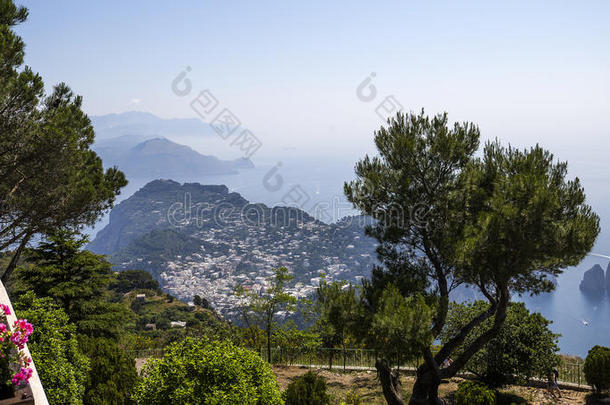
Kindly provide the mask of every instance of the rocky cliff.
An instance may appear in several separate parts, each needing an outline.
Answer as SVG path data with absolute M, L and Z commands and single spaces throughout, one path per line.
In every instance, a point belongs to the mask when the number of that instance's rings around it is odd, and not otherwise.
M 598 263 L 589 270 L 585 271 L 583 279 L 580 284 L 580 288 L 582 292 L 597 293 L 601 293 L 605 291 L 606 287 L 606 279 L 603 269 Z

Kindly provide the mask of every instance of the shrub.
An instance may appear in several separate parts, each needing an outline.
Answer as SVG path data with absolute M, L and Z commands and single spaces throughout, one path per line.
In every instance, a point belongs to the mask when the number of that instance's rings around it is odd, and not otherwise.
M 160 291 L 159 284 L 152 276 L 151 274 L 143 270 L 125 270 L 118 273 L 114 281 L 109 285 L 109 289 L 114 290 L 123 294 L 136 289 L 146 289 L 156 291 Z
M 105 338 L 93 338 L 79 335 L 79 344 L 84 353 L 89 357 L 91 366 L 86 388 L 84 401 L 84 405 L 101 405 L 110 404 L 123 405 L 132 403 L 130 396 L 138 377 L 135 365 L 135 360 L 119 347 L 116 341 Z
M 530 403 L 526 399 L 518 395 L 513 392 L 496 392 L 496 405 L 527 405 Z
M 559 362 L 557 340 L 558 336 L 549 329 L 550 322 L 538 313 L 530 313 L 523 303 L 511 303 L 508 308 L 505 322 L 499 333 L 471 358 L 465 368 L 469 371 L 479 376 L 484 383 L 491 387 L 497 387 L 512 383 L 516 380 L 527 380 L 537 376 L 547 376 Z M 455 336 L 460 329 L 482 312 L 488 308 L 488 304 L 480 301 L 468 304 L 451 304 L 446 324 L 440 340 L 445 343 Z M 493 320 L 489 319 L 469 333 L 463 345 L 456 352 L 455 357 L 484 331 L 491 326 Z
M 359 405 L 363 404 L 361 397 L 358 391 L 354 389 L 352 389 L 346 393 L 345 398 L 343 404 L 348 405 Z
M 330 397 L 326 392 L 327 387 L 325 379 L 310 371 L 296 379 L 289 384 L 285 392 L 285 405 L 325 405 L 330 404 Z
M 15 303 L 16 312 L 21 317 L 26 318 L 36 326 L 28 342 L 28 347 L 36 364 L 38 373 L 45 390 L 46 395 L 50 404 L 82 404 L 89 367 L 89 361 L 79 348 L 74 324 L 70 323 L 67 314 L 49 298 L 37 298 L 31 291 L 19 298 Z
M 599 393 L 604 390 L 610 388 L 610 348 L 595 345 L 588 353 L 584 365 L 584 372 L 586 380 L 589 385 L 593 386 L 596 392 Z
M 455 401 L 456 405 L 495 405 L 496 394 L 495 391 L 491 389 L 479 382 L 471 381 L 466 381 L 459 384 L 458 389 L 455 395 Z
M 278 384 L 269 366 L 255 352 L 235 346 L 229 342 L 212 342 L 202 339 L 187 338 L 169 346 L 163 358 L 149 360 L 144 368 L 141 381 L 136 388 L 133 397 L 137 404 L 157 405 L 166 404 L 212 404 L 216 405 L 243 404 L 270 405 L 281 404 L 281 396 Z

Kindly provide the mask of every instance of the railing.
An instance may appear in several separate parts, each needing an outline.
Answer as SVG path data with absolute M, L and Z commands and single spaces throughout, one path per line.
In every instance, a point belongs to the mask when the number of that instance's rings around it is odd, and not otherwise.
M 348 370 L 375 370 L 375 363 L 376 357 L 374 351 L 369 349 L 346 349 L 345 352 L 341 349 L 320 348 L 315 350 L 302 350 L 291 348 L 275 347 L 271 349 L 271 362 L 276 365 L 303 366 L 311 368 L 330 368 L 332 363 L 332 369 L 336 370 L 340 370 L 344 368 Z M 572 384 L 582 388 L 587 386 L 583 371 L 583 364 L 580 362 L 563 360 L 557 368 L 559 372 L 559 381 L 563 383 Z M 405 370 L 416 370 L 422 363 L 423 359 L 418 359 L 414 361 L 401 362 L 399 368 Z M 258 350 L 262 358 L 267 361 L 267 351 L 265 347 Z M 546 377 L 542 376 L 538 379 L 546 382 Z
M 579 362 L 571 361 L 564 361 L 558 366 L 559 376 L 559 380 L 566 383 L 575 384 L 580 387 L 581 386 L 586 386 L 587 384 L 584 376 L 583 367 L 583 363 Z
M 271 362 L 275 365 L 298 366 L 313 368 L 331 368 L 335 370 L 375 370 L 375 362 L 376 358 L 374 350 L 348 348 L 344 350 L 339 348 L 321 348 L 309 350 L 300 348 L 288 347 L 271 347 Z M 583 362 L 563 360 L 557 368 L 559 372 L 559 381 L 563 383 L 572 384 L 579 387 L 587 387 L 583 371 Z M 161 357 L 164 349 L 148 349 L 144 350 L 130 351 L 133 356 L 139 358 Z M 399 369 L 406 370 L 414 370 L 422 364 L 422 358 L 417 360 L 401 362 Z M 262 359 L 269 362 L 266 346 L 257 349 Z M 540 381 L 546 381 L 546 377 L 540 377 Z
M 377 357 L 374 350 L 368 349 L 362 349 L 346 348 L 345 350 L 338 348 L 321 348 L 310 350 L 304 350 L 297 348 L 273 347 L 271 350 L 271 363 L 278 365 L 295 365 L 300 366 L 339 369 L 347 369 L 356 370 L 360 369 L 367 370 L 374 370 Z M 413 361 L 400 362 L 400 369 L 411 369 L 415 370 L 423 361 L 421 358 Z M 262 358 L 268 362 L 267 348 L 263 347 L 258 350 Z M 437 351 L 433 349 L 433 354 Z

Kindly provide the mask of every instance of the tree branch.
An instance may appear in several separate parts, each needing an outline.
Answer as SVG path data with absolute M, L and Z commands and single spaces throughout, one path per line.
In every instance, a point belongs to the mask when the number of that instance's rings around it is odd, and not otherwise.
M 24 229 L 18 234 L 6 242 L 5 242 L 1 245 L 0 246 L 0 250 L 3 250 L 7 248 L 17 241 L 22 237 L 28 233 L 28 230 Z
M 484 345 L 492 338 L 494 337 L 503 325 L 506 317 L 506 313 L 510 298 L 510 294 L 507 287 L 505 286 L 500 289 L 500 296 L 495 310 L 494 321 L 492 327 L 482 334 L 464 350 L 460 356 L 448 367 L 442 370 L 442 374 L 445 378 L 454 376 L 460 369 L 464 367 L 470 358 Z
M 22 240 L 19 246 L 15 252 L 12 258 L 4 272 L 1 278 L 2 282 L 7 283 L 8 279 L 16 267 L 18 261 L 23 251 L 30 239 L 32 234 L 28 232 Z
M 441 371 L 438 365 L 438 363 L 432 354 L 430 348 L 426 346 L 422 349 L 424 360 L 429 369 L 431 369 L 435 375 L 440 381 L 441 378 Z

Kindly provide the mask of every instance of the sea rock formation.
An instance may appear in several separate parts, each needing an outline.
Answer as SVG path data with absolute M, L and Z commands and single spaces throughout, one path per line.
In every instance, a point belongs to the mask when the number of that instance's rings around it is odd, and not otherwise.
M 585 271 L 583 279 L 580 284 L 580 289 L 584 292 L 597 293 L 601 293 L 605 291 L 606 287 L 606 279 L 603 268 L 599 264 L 595 264 L 590 270 Z

